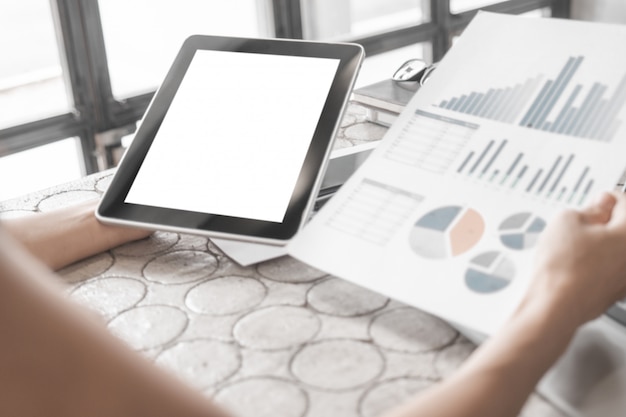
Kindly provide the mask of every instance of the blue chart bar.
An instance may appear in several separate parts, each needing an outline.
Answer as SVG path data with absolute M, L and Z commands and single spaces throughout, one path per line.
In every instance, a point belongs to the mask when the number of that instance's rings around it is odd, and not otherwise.
M 525 153 L 514 150 L 507 139 L 501 140 L 490 140 L 460 156 L 456 173 L 462 178 L 481 182 L 487 185 L 510 190 L 528 197 L 580 205 L 584 203 L 595 183 L 590 176 L 590 168 L 586 166 L 576 165 L 576 154 L 562 155 L 554 155 L 553 159 L 538 164 L 532 162 L 533 157 L 527 157 Z
M 528 128 L 577 137 L 602 141 L 611 141 L 623 122 L 617 117 L 626 103 L 626 73 L 615 88 L 596 82 L 589 86 L 578 84 L 571 86 L 574 77 L 584 61 L 583 55 L 569 58 L 557 76 L 553 79 L 544 80 L 542 75 L 528 79 L 524 82 L 510 87 L 489 89 L 485 92 L 472 92 L 440 102 L 438 107 L 474 116 L 511 124 L 516 124 Z

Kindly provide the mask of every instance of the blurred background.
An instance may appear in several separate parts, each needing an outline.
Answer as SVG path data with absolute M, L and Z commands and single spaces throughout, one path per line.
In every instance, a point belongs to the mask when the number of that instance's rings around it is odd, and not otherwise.
M 614 0 L 513 0 L 500 2 L 481 0 L 241 0 L 219 1 L 197 0 L 5 0 L 0 3 L 0 122 L 0 201 L 115 166 L 160 82 L 184 39 L 191 34 L 203 34 L 358 42 L 364 46 L 367 56 L 356 86 L 387 78 L 400 63 L 415 57 L 431 61 L 439 60 L 479 9 L 538 17 L 554 17 L 626 23 L 626 2 Z

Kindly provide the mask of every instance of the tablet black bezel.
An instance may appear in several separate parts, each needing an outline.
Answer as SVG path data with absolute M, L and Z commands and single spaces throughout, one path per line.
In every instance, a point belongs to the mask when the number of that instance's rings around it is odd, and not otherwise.
M 340 118 L 344 110 L 363 56 L 363 49 L 358 45 L 270 39 L 256 39 L 194 35 L 185 41 L 161 86 L 156 93 L 135 136 L 97 210 L 97 217 L 106 222 L 141 226 L 155 229 L 187 231 L 210 235 L 271 243 L 283 243 L 295 235 L 305 221 L 320 182 L 319 174 L 325 166 Z M 126 203 L 124 201 L 192 60 L 197 50 L 219 50 L 223 51 L 339 59 L 339 65 L 318 122 L 284 218 L 280 223 Z

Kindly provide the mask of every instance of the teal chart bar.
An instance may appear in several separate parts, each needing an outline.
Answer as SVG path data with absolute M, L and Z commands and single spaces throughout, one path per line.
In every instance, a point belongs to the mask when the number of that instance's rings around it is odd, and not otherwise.
M 442 101 L 437 107 L 486 119 L 512 124 L 516 124 L 527 128 L 587 139 L 610 142 L 623 122 L 617 117 L 626 103 L 626 73 L 614 89 L 599 82 L 592 82 L 590 86 L 574 83 L 574 77 L 584 61 L 584 57 L 578 56 L 569 58 L 557 76 L 552 79 L 545 80 L 542 74 L 509 87 L 489 89 L 483 92 L 472 92 Z

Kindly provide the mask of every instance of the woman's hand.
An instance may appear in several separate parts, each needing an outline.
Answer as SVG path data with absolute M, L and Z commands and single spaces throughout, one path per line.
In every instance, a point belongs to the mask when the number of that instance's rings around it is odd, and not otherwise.
M 593 204 L 581 211 L 568 210 L 563 212 L 553 219 L 542 235 L 536 253 L 534 280 L 521 306 L 538 302 L 547 303 L 559 309 L 564 309 L 572 319 L 571 325 L 576 327 L 599 316 L 614 303 L 626 296 L 626 193 L 603 193 Z
M 3 226 L 7 230 L 36 257 L 52 269 L 56 270 L 82 259 L 99 253 L 125 243 L 147 237 L 152 232 L 135 228 L 105 225 L 99 222 L 94 215 L 99 200 L 91 200 L 70 206 L 46 212 L 3 221 Z

